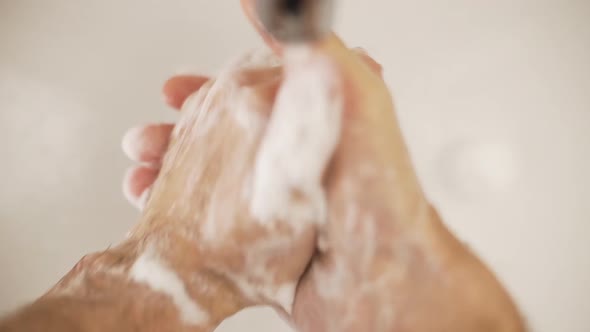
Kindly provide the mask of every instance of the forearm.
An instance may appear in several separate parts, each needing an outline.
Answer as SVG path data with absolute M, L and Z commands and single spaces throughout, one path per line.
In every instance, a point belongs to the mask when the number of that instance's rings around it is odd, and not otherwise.
M 509 294 L 490 269 L 456 237 L 449 231 L 434 208 L 430 208 L 422 228 L 408 250 L 415 252 L 410 261 L 406 266 L 407 278 L 400 292 L 395 295 L 404 299 L 400 304 L 402 316 L 401 325 L 407 327 L 409 331 L 423 331 L 432 330 L 464 332 L 472 331 L 489 332 L 526 332 L 525 324 L 517 307 Z M 413 309 L 408 303 L 421 303 Z
M 103 295 L 99 297 L 89 298 L 82 296 L 59 296 L 43 298 L 27 306 L 5 320 L 0 326 L 0 331 L 4 332 L 21 331 L 63 331 L 67 332 L 74 331 L 157 331 L 189 331 L 183 326 L 179 326 L 177 314 L 173 312 L 170 300 L 163 297 L 157 299 L 159 303 L 151 305 L 138 304 L 130 298 L 129 293 Z M 194 329 L 194 331 L 205 331 L 205 329 Z
M 166 238 L 175 242 L 174 251 L 187 251 L 177 259 L 170 258 L 177 253 L 162 249 L 162 242 L 144 239 L 127 241 L 121 245 L 96 254 L 86 256 L 54 287 L 40 299 L 9 316 L 0 322 L 0 332 L 19 331 L 172 331 L 192 331 L 197 332 L 212 331 L 223 319 L 241 309 L 245 305 L 230 284 L 220 276 L 207 270 L 206 265 L 200 263 L 196 251 L 183 247 L 181 239 Z

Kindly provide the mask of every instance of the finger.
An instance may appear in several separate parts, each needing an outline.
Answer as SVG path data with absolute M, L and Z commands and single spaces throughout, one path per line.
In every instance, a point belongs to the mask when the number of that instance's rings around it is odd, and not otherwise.
M 200 89 L 210 78 L 203 76 L 196 76 L 182 75 L 180 76 L 175 76 L 171 78 L 164 84 L 163 93 L 167 104 L 176 109 L 180 109 L 188 97 Z
M 126 133 L 123 139 L 122 148 L 126 155 L 132 160 L 138 162 L 154 164 L 160 164 L 168 148 L 171 134 L 174 129 L 174 124 L 151 124 L 132 128 Z
M 159 170 L 154 168 L 138 166 L 139 167 L 133 167 L 128 170 L 123 181 L 123 191 L 126 198 L 133 205 L 140 209 L 144 207 L 150 192 L 151 187 L 157 178 Z
M 272 114 L 257 156 L 254 178 L 251 209 L 254 216 L 259 220 L 288 220 L 293 217 L 296 221 L 325 222 L 325 205 L 322 187 L 322 176 L 338 143 L 342 110 L 342 96 L 339 77 L 329 60 L 324 56 L 313 50 L 302 52 L 298 50 L 292 54 L 290 49 L 285 49 L 285 75 L 273 106 Z

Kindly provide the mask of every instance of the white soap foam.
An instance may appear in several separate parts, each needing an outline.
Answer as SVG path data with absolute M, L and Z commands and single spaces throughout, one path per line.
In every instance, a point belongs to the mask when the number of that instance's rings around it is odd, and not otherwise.
M 337 78 L 334 70 L 328 60 L 320 58 L 311 59 L 309 49 L 286 50 L 287 65 L 293 65 L 298 68 L 288 68 L 286 78 L 276 100 L 274 111 L 269 123 L 266 135 L 262 143 L 255 166 L 253 186 L 253 197 L 250 208 L 254 216 L 264 224 L 279 220 L 289 221 L 296 226 L 306 222 L 323 222 L 326 218 L 325 197 L 321 182 L 324 171 L 336 147 L 340 136 L 343 105 L 342 95 L 336 86 Z M 302 203 L 292 199 L 293 192 L 300 192 L 305 198 Z
M 139 257 L 130 270 L 130 278 L 136 282 L 146 284 L 155 291 L 163 293 L 169 296 L 173 301 L 180 313 L 181 318 L 183 322 L 189 325 L 199 325 L 204 324 L 208 321 L 209 316 L 198 304 L 191 299 L 187 291 L 184 283 L 175 272 L 159 261 L 152 252 L 147 251 Z

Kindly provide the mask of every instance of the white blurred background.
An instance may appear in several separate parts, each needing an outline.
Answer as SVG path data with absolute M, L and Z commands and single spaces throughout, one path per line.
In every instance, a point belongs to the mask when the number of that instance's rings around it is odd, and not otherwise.
M 387 79 L 393 90 L 401 122 L 425 188 L 451 227 L 495 269 L 521 306 L 533 331 L 590 332 L 590 152 L 590 0 L 505 0 L 483 1 L 457 0 L 439 1 L 339 0 L 337 30 L 351 46 L 363 46 L 385 66 Z M 119 241 L 139 214 L 123 200 L 120 187 L 123 172 L 129 163 L 120 152 L 120 139 L 125 129 L 137 123 L 175 118 L 173 112 L 164 108 L 159 85 L 173 73 L 214 72 L 238 53 L 261 44 L 241 14 L 237 0 L 0 0 L 0 314 L 33 299 L 57 281 L 82 255 Z M 289 331 L 272 313 L 254 310 L 231 320 L 219 330 L 227 332 L 266 332 Z

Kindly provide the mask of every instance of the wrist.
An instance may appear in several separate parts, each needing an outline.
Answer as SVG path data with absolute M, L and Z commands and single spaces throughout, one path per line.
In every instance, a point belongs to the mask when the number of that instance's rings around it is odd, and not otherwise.
M 104 326 L 108 329 L 117 330 L 121 326 L 129 326 L 138 329 L 154 330 L 156 326 L 162 331 L 213 331 L 221 321 L 243 308 L 246 304 L 231 284 L 221 276 L 209 270 L 196 249 L 173 234 L 160 234 L 152 233 L 145 236 L 131 238 L 120 245 L 99 253 L 86 256 L 48 293 L 37 304 L 60 302 L 60 307 L 68 307 L 67 303 L 73 308 L 72 315 L 76 315 L 78 323 Z M 83 306 L 90 303 L 90 307 Z

